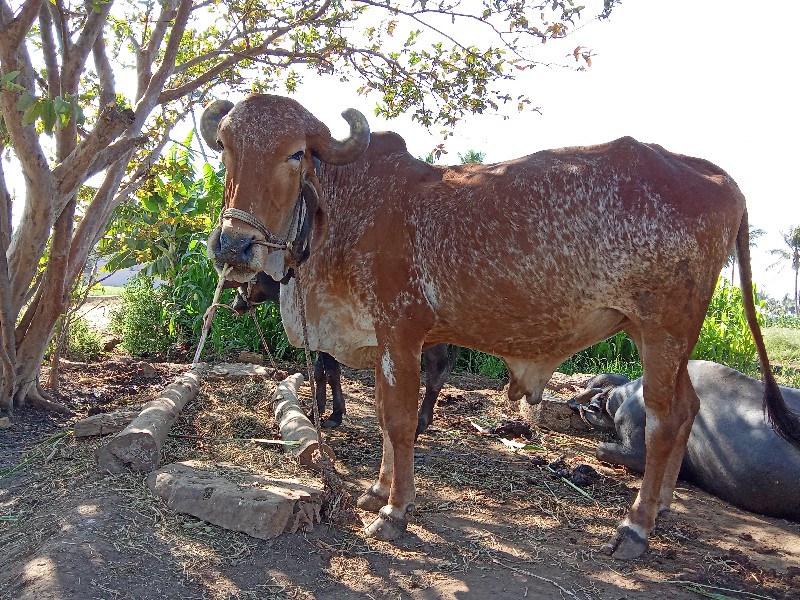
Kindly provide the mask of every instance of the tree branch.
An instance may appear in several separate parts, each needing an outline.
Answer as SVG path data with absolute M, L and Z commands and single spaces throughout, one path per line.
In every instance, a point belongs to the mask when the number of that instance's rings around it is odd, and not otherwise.
M 2 161 L 0 159 L 0 253 L 5 257 L 9 246 L 12 228 L 12 203 L 10 194 L 5 179 Z M 0 155 L 4 148 L 0 143 Z
M 159 158 L 168 140 L 168 132 L 171 128 L 171 124 L 165 128 L 165 132 L 154 148 L 142 159 L 137 161 L 138 166 L 135 172 L 128 177 L 128 183 L 120 187 L 125 168 L 133 155 L 131 154 L 121 157 L 119 161 L 109 169 L 104 180 L 86 211 L 77 228 L 70 254 L 69 277 L 78 277 L 91 250 L 99 241 L 105 227 L 117 207 L 126 200 L 146 181 L 146 177 L 152 166 Z
M 105 41 L 102 31 L 95 41 L 93 48 L 93 57 L 100 85 L 99 106 L 105 106 L 116 101 L 115 81 L 113 69 L 108 59 Z
M 163 7 L 159 16 L 152 34 L 147 44 L 136 45 L 136 50 L 138 81 L 136 96 L 137 101 L 142 99 L 151 83 L 153 60 L 163 41 L 170 23 L 175 19 L 177 14 L 176 9 L 179 0 L 169 0 Z M 180 34 L 182 37 L 183 28 Z
M 170 36 L 160 65 L 149 82 L 146 90 L 137 103 L 135 110 L 136 118 L 133 131 L 139 131 L 152 110 L 158 103 L 159 93 L 164 87 L 168 78 L 172 74 L 181 40 L 185 31 L 187 23 L 192 11 L 191 0 L 179 0 L 179 5 L 173 26 L 170 32 Z
M 58 35 L 59 45 L 62 57 L 64 56 L 71 42 L 67 28 L 65 16 L 65 12 L 63 4 L 63 0 L 53 0 L 53 2 L 48 2 L 48 6 L 52 19 L 56 25 L 56 31 Z
M 129 109 L 121 109 L 114 103 L 110 103 L 103 108 L 91 133 L 65 160 L 55 166 L 52 173 L 57 183 L 59 193 L 65 196 L 72 195 L 85 180 L 86 175 L 99 154 L 108 147 L 110 142 L 132 126 L 135 117 Z
M 110 145 L 96 155 L 87 172 L 87 177 L 93 176 L 109 167 L 113 163 L 117 161 L 125 154 L 136 149 L 136 147 L 146 144 L 150 139 L 146 136 L 140 136 L 133 138 L 123 138 Z
M 171 89 L 166 90 L 159 95 L 157 103 L 164 104 L 178 99 L 196 90 L 205 84 L 211 81 L 224 71 L 246 60 L 250 60 L 273 53 L 284 52 L 280 49 L 269 49 L 273 43 L 291 31 L 306 24 L 315 22 L 323 16 L 330 6 L 330 0 L 325 0 L 316 11 L 303 18 L 285 26 L 277 28 L 258 46 L 232 55 L 193 80 Z M 176 66 L 175 70 L 180 70 L 182 66 Z
M 88 16 L 77 41 L 65 49 L 62 68 L 63 78 L 62 84 L 64 91 L 73 94 L 77 92 L 80 75 L 85 66 L 88 55 L 106 22 L 114 0 L 109 0 L 97 3 L 87 0 L 87 5 Z
M 0 408 L 4 408 L 10 413 L 13 409 L 12 395 L 15 385 L 15 371 L 14 367 L 16 359 L 15 324 L 10 320 L 16 313 L 12 312 L 11 291 L 8 264 L 6 254 L 7 242 L 4 241 L 0 254 L 0 337 L 1 341 L 0 346 L 0 385 Z M 2 176 L 2 169 L 0 166 L 0 194 L 7 194 Z
M 4 47 L 13 48 L 20 44 L 38 16 L 42 0 L 26 0 L 26 1 L 17 17 L 12 19 L 6 24 L 0 24 L 0 38 Z M 6 14 L 10 13 L 10 9 L 1 11 Z M 4 1 L 3 9 L 9 9 Z
M 53 26 L 53 21 L 51 15 L 51 5 L 49 2 L 41 7 L 39 19 L 42 44 L 42 52 L 45 63 L 47 87 L 46 93 L 50 98 L 61 95 L 61 90 L 56 48 L 55 41 L 52 30 Z
M 39 257 L 44 249 L 54 219 L 53 208 L 55 185 L 46 157 L 43 151 L 34 125 L 22 126 L 22 112 L 17 110 L 17 93 L 4 89 L 0 94 L 0 107 L 11 144 L 20 163 L 26 182 L 26 199 L 20 220 L 27 225 L 17 229 L 12 235 L 7 254 L 11 287 L 12 310 L 17 311 L 22 307 L 27 291 L 36 272 Z M 34 71 L 25 44 L 9 48 L 7 38 L 0 35 L 0 66 L 4 72 L 20 71 L 19 83 L 25 87 L 32 86 Z
M 71 245 L 67 270 L 67 280 L 73 280 L 79 276 L 83 269 L 89 252 L 98 241 L 113 211 L 122 200 L 117 200 L 114 196 L 115 192 L 119 187 L 133 153 L 132 151 L 122 156 L 119 161 L 109 168 L 103 181 L 77 227 Z

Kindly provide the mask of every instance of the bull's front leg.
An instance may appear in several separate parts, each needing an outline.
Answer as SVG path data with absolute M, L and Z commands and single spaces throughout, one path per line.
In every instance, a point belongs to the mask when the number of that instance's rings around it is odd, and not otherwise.
M 407 529 L 407 512 L 412 509 L 415 496 L 413 465 L 413 450 L 417 420 L 417 404 L 421 342 L 419 343 L 386 345 L 376 368 L 376 414 L 383 433 L 383 453 L 379 479 L 359 498 L 358 506 L 366 510 L 378 511 L 378 516 L 366 529 L 367 535 L 383 540 L 394 540 Z

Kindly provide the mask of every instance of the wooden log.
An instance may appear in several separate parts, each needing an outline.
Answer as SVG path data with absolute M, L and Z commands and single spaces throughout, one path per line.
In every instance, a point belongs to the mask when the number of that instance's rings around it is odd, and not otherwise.
M 107 444 L 95 452 L 99 470 L 103 473 L 119 473 L 128 470 L 148 472 L 158 467 L 160 460 L 160 452 L 170 428 L 186 404 L 197 395 L 200 383 L 200 378 L 197 373 L 190 372 L 180 376 L 162 392 L 160 397 L 146 404 L 139 415 Z
M 73 436 L 78 437 L 101 436 L 119 432 L 132 422 L 139 415 L 140 410 L 120 410 L 107 413 L 101 413 L 87 417 L 75 423 L 73 430 Z
M 298 390 L 304 379 L 302 374 L 297 373 L 286 378 L 279 384 L 274 396 L 275 408 L 275 418 L 280 428 L 281 438 L 285 441 L 296 441 L 298 445 L 285 446 L 285 451 L 295 456 L 300 464 L 321 471 L 321 467 L 313 458 L 314 453 L 319 449 L 329 457 L 332 463 L 335 459 L 335 455 L 332 449 L 324 443 L 320 448 L 316 429 L 313 424 L 304 413 L 297 397 Z

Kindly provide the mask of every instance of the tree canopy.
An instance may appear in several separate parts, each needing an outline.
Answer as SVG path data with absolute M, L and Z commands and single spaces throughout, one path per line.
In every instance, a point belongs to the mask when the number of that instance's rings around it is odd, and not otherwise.
M 49 338 L 68 301 L 70 287 L 83 270 L 89 251 L 97 244 L 114 209 L 147 181 L 174 125 L 215 92 L 275 90 L 292 93 L 307 70 L 353 82 L 354 90 L 375 98 L 377 114 L 390 117 L 409 111 L 420 124 L 453 127 L 468 113 L 530 107 L 530 99 L 504 93 L 503 82 L 536 65 L 539 44 L 567 36 L 588 10 L 570 0 L 148 0 L 75 1 L 71 0 L 0 0 L 0 151 L 16 157 L 25 183 L 24 197 L 13 199 L 0 161 L 0 312 L 2 325 L 0 407 L 9 410 L 28 401 L 58 410 L 39 388 L 37 375 Z M 591 64 L 591 50 L 576 45 L 564 59 L 576 69 Z M 598 0 L 592 17 L 607 17 L 617 0 Z M 12 207 L 21 224 L 12 229 Z
M 794 274 L 794 315 L 800 315 L 800 296 L 798 292 L 798 281 L 800 278 L 800 226 L 790 226 L 788 231 L 781 234 L 786 247 L 773 249 L 769 252 L 778 259 L 770 268 L 783 268 L 788 261 Z

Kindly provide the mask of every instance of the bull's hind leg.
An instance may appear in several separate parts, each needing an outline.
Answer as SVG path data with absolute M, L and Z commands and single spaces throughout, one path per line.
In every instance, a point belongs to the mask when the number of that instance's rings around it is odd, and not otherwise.
M 675 444 L 668 460 L 660 493 L 658 511 L 659 515 L 670 509 L 674 491 L 683 459 L 685 455 L 686 447 L 693 423 L 699 409 L 700 402 L 689 375 L 686 364 L 684 364 L 679 375 L 676 398 L 674 408 L 684 420 L 680 427 Z
M 422 403 L 419 408 L 416 432 L 417 437 L 426 431 L 429 425 L 433 422 L 434 414 L 434 406 L 444 384 L 451 370 L 459 348 L 455 348 L 451 351 L 446 344 L 437 344 L 423 352 L 423 356 L 425 368 L 425 391 Z
M 674 457 L 683 455 L 694 415 L 691 405 L 684 400 L 686 369 L 689 350 L 687 340 L 664 334 L 656 336 L 645 335 L 640 350 L 644 372 L 643 379 L 643 393 L 646 413 L 645 440 L 647 452 L 644 474 L 640 490 L 629 511 L 627 516 L 619 526 L 616 533 L 601 550 L 620 559 L 632 559 L 640 556 L 648 549 L 648 537 L 655 525 L 657 515 L 662 506 L 662 493 L 667 489 L 672 490 L 675 484 Z

